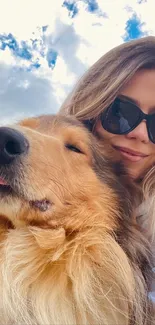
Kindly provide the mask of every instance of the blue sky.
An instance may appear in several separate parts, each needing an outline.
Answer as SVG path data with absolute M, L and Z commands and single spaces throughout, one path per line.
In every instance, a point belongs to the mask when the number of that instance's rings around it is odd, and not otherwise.
M 56 113 L 64 99 L 84 72 L 98 59 L 107 51 L 113 47 L 129 40 L 142 37 L 146 35 L 155 35 L 154 14 L 154 0 L 62 0 L 32 0 L 4 0 L 3 9 L 0 14 L 0 118 L 2 124 L 28 116 L 46 113 Z

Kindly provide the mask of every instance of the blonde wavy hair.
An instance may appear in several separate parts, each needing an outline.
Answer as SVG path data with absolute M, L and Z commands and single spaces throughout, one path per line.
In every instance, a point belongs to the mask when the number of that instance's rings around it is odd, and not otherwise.
M 60 111 L 61 112 L 74 115 L 81 120 L 91 120 L 95 121 L 100 115 L 106 107 L 110 105 L 118 94 L 120 90 L 131 78 L 139 69 L 155 69 L 155 37 L 150 36 L 122 44 L 114 48 L 101 57 L 94 65 L 89 68 L 79 81 L 73 90 L 62 105 Z
M 80 120 L 84 122 L 92 128 L 100 117 L 101 113 L 112 103 L 119 93 L 121 89 L 132 77 L 139 69 L 155 69 L 155 36 L 149 36 L 143 38 L 124 43 L 114 48 L 101 57 L 94 65 L 89 68 L 79 81 L 60 108 L 60 113 L 72 115 L 76 116 Z M 150 202 L 151 199 L 151 204 L 145 204 L 146 218 L 148 222 L 148 213 L 152 215 L 152 220 L 149 215 L 151 233 L 154 228 L 153 234 L 154 232 L 153 238 L 155 238 L 155 221 L 153 217 L 154 213 L 151 212 L 155 210 L 155 172 L 154 161 L 152 167 L 145 176 L 142 183 L 142 187 L 145 201 Z

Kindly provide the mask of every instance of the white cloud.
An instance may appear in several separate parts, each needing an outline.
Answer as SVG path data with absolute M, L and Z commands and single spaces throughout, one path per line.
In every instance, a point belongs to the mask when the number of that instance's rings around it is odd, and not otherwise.
M 0 34 L 6 33 L 7 34 L 12 33 L 19 43 L 23 40 L 29 45 L 32 58 L 30 61 L 14 56 L 12 51 L 6 47 L 5 51 L 0 51 L 0 115 L 1 123 L 9 119 L 46 112 L 56 112 L 69 91 L 71 90 L 76 81 L 90 65 L 94 63 L 98 58 L 113 47 L 123 42 L 123 37 L 125 33 L 126 22 L 135 13 L 144 24 L 142 27 L 143 31 L 149 34 L 155 35 L 154 14 L 154 0 L 148 0 L 138 5 L 138 0 L 96 0 L 100 9 L 93 13 L 88 11 L 86 2 L 77 0 L 75 2 L 78 8 L 78 14 L 72 19 L 68 14 L 68 9 L 62 6 L 64 0 L 12 0 L 1 0 L 0 23 Z M 49 66 L 46 57 L 51 50 L 58 52 L 57 60 L 53 71 Z M 30 71 L 30 66 L 37 62 L 41 65 L 39 69 L 34 68 Z M 49 25 L 45 33 L 43 35 L 42 27 Z M 36 43 L 34 48 L 32 39 Z
M 30 39 L 33 35 L 34 32 L 37 37 L 37 28 L 45 25 L 50 24 L 51 28 L 54 27 L 54 23 L 55 19 L 60 13 L 62 9 L 61 7 L 64 0 L 39 0 L 41 1 L 35 0 L 12 0 L 14 1 L 7 0 L 1 1 L 1 6 L 2 10 L 0 12 L 0 31 L 8 33 L 12 32 L 18 39 Z M 39 34 L 39 29 L 38 32 Z
M 19 117 L 30 116 L 38 114 L 42 114 L 50 112 L 53 113 L 57 111 L 58 107 L 58 101 L 57 101 L 51 84 L 46 78 L 42 78 L 38 77 L 34 74 L 26 71 L 22 71 L 18 68 L 14 68 L 5 64 L 0 64 L 0 83 L 1 87 L 0 92 L 1 108 L 0 113 L 1 119 L 1 123 L 4 123 L 6 121 L 16 119 Z
M 0 62 L 3 63 L 9 64 L 11 65 L 15 65 L 16 63 L 16 59 L 13 57 L 11 52 L 9 48 L 6 48 L 5 51 L 0 51 Z
M 149 35 L 155 35 L 155 25 L 154 12 L 154 8 L 155 4 L 154 0 L 147 0 L 146 2 L 142 2 L 141 5 L 136 4 L 136 6 L 133 6 L 133 10 L 134 9 L 141 20 L 141 21 L 145 22 L 145 25 L 142 27 L 144 32 L 145 30 L 148 34 Z

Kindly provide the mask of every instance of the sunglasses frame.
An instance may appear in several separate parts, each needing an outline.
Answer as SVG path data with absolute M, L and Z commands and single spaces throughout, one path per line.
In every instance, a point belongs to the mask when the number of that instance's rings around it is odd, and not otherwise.
M 151 134 L 149 128 L 149 121 L 150 121 L 152 116 L 154 116 L 155 118 L 155 113 L 151 114 L 145 114 L 141 109 L 141 108 L 131 101 L 130 100 L 119 97 L 117 97 L 113 102 L 101 115 L 101 118 L 100 116 L 102 126 L 105 130 L 113 134 L 122 135 L 124 135 L 129 133 L 135 129 L 142 121 L 146 121 L 147 130 L 149 138 L 151 142 L 155 143 L 155 139 L 153 140 L 151 136 Z M 114 104 L 118 102 L 118 101 L 122 103 L 128 103 L 137 108 L 139 112 L 139 117 L 137 121 L 136 122 L 133 127 L 131 127 L 129 131 L 121 132 L 111 132 L 109 128 L 106 125 L 106 121 L 105 114 L 107 117 L 108 112 Z

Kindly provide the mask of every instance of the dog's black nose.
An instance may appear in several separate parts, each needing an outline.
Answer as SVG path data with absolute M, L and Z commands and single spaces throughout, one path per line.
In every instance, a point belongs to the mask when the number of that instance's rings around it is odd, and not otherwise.
M 18 131 L 11 128 L 5 127 L 0 127 L 0 165 L 3 165 L 12 163 L 15 158 L 16 158 L 22 154 L 27 152 L 29 145 L 28 141 L 24 136 L 23 134 Z

